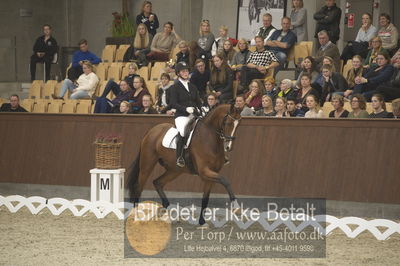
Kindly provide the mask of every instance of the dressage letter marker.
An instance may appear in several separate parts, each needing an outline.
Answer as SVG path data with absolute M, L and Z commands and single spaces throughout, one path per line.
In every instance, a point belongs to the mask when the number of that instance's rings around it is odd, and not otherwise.
M 115 169 L 111 170 L 99 169 L 90 169 L 91 179 L 91 202 L 100 201 L 105 201 L 113 203 L 118 203 L 123 201 L 124 193 L 124 177 L 125 169 Z

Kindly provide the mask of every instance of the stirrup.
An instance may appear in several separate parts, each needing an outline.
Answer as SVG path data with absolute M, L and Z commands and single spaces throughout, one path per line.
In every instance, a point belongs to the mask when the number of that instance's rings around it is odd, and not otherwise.
M 225 155 L 224 158 L 224 165 L 228 165 L 230 162 L 229 158 L 227 158 L 229 157 Z
M 178 157 L 176 162 L 177 166 L 182 168 L 185 167 L 185 161 L 182 157 Z

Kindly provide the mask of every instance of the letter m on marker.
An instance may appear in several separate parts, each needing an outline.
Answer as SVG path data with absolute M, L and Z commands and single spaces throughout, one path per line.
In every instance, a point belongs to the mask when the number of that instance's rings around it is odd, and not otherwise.
M 110 188 L 109 180 L 111 179 L 106 179 L 100 178 L 100 190 L 109 190 Z

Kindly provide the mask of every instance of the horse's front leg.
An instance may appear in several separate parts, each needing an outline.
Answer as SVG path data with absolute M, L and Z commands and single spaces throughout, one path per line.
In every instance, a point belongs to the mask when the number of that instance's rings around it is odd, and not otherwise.
M 199 224 L 201 225 L 205 224 L 204 214 L 204 210 L 207 208 L 209 200 L 210 193 L 213 183 L 208 181 L 204 181 L 203 194 L 201 209 L 200 214 L 199 220 Z

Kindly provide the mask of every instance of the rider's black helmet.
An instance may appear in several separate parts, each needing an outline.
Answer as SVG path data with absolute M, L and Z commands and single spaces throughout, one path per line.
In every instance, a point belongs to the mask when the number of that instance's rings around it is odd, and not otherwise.
M 175 68 L 177 76 L 181 70 L 186 70 L 184 69 L 190 70 L 189 65 L 185 62 L 179 62 L 176 66 Z

